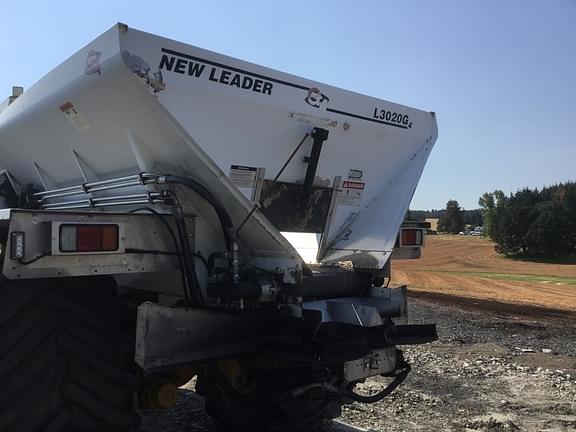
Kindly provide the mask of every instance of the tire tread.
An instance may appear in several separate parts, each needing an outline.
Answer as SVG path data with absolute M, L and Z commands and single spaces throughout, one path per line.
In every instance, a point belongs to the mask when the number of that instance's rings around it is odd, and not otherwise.
M 140 383 L 138 368 L 134 362 L 135 320 L 134 310 L 129 308 L 115 295 L 114 279 L 104 277 L 43 280 L 0 281 L 0 378 L 6 391 L 0 394 L 0 402 L 3 412 L 0 418 L 0 432 L 25 431 L 30 432 L 129 431 L 136 427 L 139 420 L 133 405 L 133 396 Z

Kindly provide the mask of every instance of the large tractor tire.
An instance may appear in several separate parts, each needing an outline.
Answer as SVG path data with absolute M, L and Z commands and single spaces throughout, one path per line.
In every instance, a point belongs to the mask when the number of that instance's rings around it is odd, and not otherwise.
M 0 432 L 80 432 L 123 432 L 133 430 L 140 420 L 134 410 L 134 395 L 139 385 L 139 371 L 134 362 L 134 340 L 135 314 L 116 295 L 114 279 L 105 277 L 0 282 Z
M 264 431 L 277 432 L 314 432 L 320 430 L 324 420 L 338 417 L 341 413 L 342 399 L 337 397 L 333 398 L 320 397 L 316 398 L 297 397 L 290 395 L 290 391 L 294 386 L 303 384 L 312 378 L 296 368 L 285 368 L 258 374 L 243 374 L 241 386 L 230 383 L 230 375 L 221 372 L 221 363 L 212 365 L 208 373 L 199 375 L 196 391 L 206 397 L 206 412 L 217 419 L 227 432 L 260 432 Z M 224 366 L 229 369 L 229 363 Z

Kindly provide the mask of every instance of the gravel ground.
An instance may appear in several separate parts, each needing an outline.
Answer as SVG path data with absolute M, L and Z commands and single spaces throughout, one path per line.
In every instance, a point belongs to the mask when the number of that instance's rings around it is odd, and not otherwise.
M 440 340 L 432 344 L 404 348 L 406 356 L 414 368 L 405 383 L 389 397 L 373 405 L 354 404 L 345 407 L 341 420 L 353 426 L 374 431 L 533 431 L 576 431 L 576 322 L 550 318 L 533 319 L 525 316 L 508 316 L 488 311 L 472 311 L 411 299 L 410 323 L 437 323 Z M 219 431 L 217 425 L 203 413 L 203 400 L 190 390 L 182 389 L 183 396 L 175 408 L 167 412 L 145 414 L 140 432 Z M 368 392 L 376 391 L 386 384 L 384 378 L 368 379 L 358 390 Z M 354 428 L 327 421 L 325 430 L 344 432 L 352 432 Z

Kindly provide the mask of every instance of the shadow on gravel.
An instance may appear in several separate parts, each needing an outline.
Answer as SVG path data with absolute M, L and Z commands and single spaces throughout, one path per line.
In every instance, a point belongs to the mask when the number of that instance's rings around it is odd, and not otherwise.
M 408 290 L 408 297 L 421 299 L 444 305 L 455 306 L 461 309 L 476 311 L 488 311 L 499 314 L 518 316 L 549 320 L 551 319 L 576 322 L 576 312 L 553 309 L 538 306 L 504 303 L 493 300 L 468 298 L 451 295 L 421 291 L 412 291 Z
M 226 432 L 217 424 L 218 423 L 204 412 L 204 399 L 193 391 L 185 389 L 181 389 L 180 398 L 175 407 L 169 410 L 160 412 L 154 411 L 141 411 L 142 420 L 141 425 L 137 432 Z M 322 432 L 354 432 L 363 431 L 363 429 L 358 429 L 338 422 L 328 421 L 324 425 Z

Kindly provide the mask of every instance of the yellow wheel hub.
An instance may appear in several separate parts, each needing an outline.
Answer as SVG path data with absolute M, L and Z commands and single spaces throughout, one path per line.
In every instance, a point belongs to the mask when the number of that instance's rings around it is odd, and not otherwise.
M 179 390 L 175 384 L 169 381 L 157 381 L 149 384 L 144 392 L 144 402 L 147 407 L 157 410 L 163 410 L 171 408 L 175 405 L 179 397 Z

